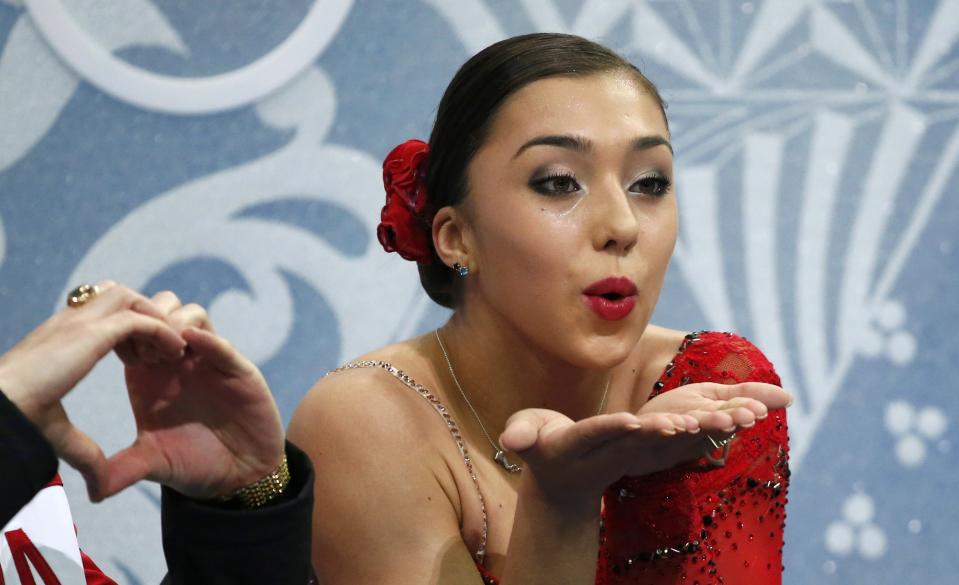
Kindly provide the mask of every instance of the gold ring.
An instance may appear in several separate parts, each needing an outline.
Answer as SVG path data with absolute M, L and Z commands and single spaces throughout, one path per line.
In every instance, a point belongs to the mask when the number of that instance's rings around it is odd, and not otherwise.
M 94 298 L 101 291 L 97 285 L 81 284 L 71 291 L 68 295 L 67 302 L 67 306 L 73 308 L 77 308 L 82 306 Z

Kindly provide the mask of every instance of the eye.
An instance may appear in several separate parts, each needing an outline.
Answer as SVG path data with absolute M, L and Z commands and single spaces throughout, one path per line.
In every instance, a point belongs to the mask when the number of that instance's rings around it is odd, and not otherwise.
M 643 176 L 630 186 L 629 192 L 643 194 L 655 197 L 660 197 L 666 195 L 669 191 L 671 187 L 671 181 L 665 176 L 659 173 L 655 173 L 649 175 Z
M 546 195 L 562 195 L 576 193 L 582 189 L 572 174 L 562 173 L 555 173 L 539 178 L 533 179 L 530 183 L 530 187 L 539 193 Z

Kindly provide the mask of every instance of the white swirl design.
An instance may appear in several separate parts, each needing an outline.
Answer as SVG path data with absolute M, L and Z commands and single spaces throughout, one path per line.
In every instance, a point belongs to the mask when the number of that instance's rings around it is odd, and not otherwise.
M 0 57 L 0 126 L 0 172 L 19 161 L 49 131 L 79 84 L 80 78 L 64 64 L 38 31 L 30 17 L 21 15 L 16 21 L 10 31 Z M 177 33 L 149 0 L 128 0 L 107 5 L 97 0 L 72 0 L 73 14 L 87 22 L 96 21 L 100 40 L 108 52 L 135 45 L 159 47 L 183 55 L 187 49 Z M 22 99 L 26 94 L 31 99 Z
M 338 204 L 364 223 L 367 239 L 375 233 L 377 214 L 369 212 L 382 205 L 379 163 L 363 152 L 321 143 L 334 119 L 336 106 L 333 86 L 319 69 L 311 68 L 286 90 L 257 107 L 265 122 L 278 125 L 295 124 L 298 133 L 290 144 L 264 158 L 186 183 L 147 202 L 115 225 L 88 251 L 66 283 L 96 280 L 106 275 L 135 288 L 143 287 L 152 276 L 177 263 L 196 256 L 222 259 L 239 270 L 253 291 L 250 295 L 232 290 L 217 298 L 211 307 L 214 321 L 253 361 L 267 361 L 286 341 L 293 319 L 293 306 L 281 270 L 299 275 L 323 294 L 339 319 L 343 355 L 358 355 L 391 338 L 418 293 L 415 274 L 408 265 L 371 244 L 361 257 L 346 257 L 308 231 L 266 219 L 235 217 L 246 208 L 293 194 Z M 387 302 L 357 306 L 349 289 L 378 290 Z M 370 332 L 380 332 L 380 339 L 370 339 Z
M 207 114 L 244 106 L 259 100 L 292 80 L 320 55 L 340 27 L 351 7 L 353 0 L 317 0 L 305 18 L 289 37 L 268 54 L 237 70 L 204 78 L 186 78 L 161 75 L 137 68 L 115 57 L 95 41 L 72 17 L 60 0 L 24 0 L 29 14 L 50 45 L 64 61 L 83 78 L 111 96 L 145 109 L 174 114 Z

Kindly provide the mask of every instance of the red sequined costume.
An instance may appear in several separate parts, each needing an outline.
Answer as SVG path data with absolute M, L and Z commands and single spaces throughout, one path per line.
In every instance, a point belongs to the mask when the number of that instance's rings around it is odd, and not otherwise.
M 706 459 L 647 476 L 624 478 L 609 487 L 604 496 L 603 530 L 596 580 L 596 585 L 717 585 L 769 585 L 781 583 L 783 535 L 789 473 L 786 412 L 778 409 L 749 429 L 738 432 L 722 468 L 711 466 Z M 728 384 L 752 381 L 781 384 L 771 364 L 755 346 L 743 338 L 727 333 L 705 332 L 688 335 L 654 387 L 650 398 L 689 383 L 713 381 Z M 498 582 L 481 568 L 486 584 Z

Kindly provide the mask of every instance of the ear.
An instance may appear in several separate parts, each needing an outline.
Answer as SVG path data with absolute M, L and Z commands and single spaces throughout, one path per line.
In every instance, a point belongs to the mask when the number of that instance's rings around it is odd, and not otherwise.
M 470 266 L 471 233 L 463 210 L 452 206 L 446 206 L 437 211 L 434 217 L 432 225 L 432 237 L 437 254 L 444 264 L 451 267 L 456 263 L 466 266 Z

